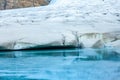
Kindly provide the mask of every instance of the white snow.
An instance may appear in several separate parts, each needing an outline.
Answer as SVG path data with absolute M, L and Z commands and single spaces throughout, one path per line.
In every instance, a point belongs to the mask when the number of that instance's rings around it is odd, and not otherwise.
M 9 49 L 21 49 L 26 47 L 26 48 L 30 47 L 32 44 L 32 47 L 40 45 L 40 46 L 47 45 L 55 46 L 59 46 L 63 45 L 64 36 L 65 38 L 65 44 L 68 45 L 76 45 L 75 43 L 76 39 L 74 34 L 71 32 L 77 32 L 78 38 L 81 34 L 91 33 L 97 33 L 99 34 L 106 33 L 119 32 L 120 30 L 120 0 L 52 0 L 50 4 L 51 5 L 40 7 L 30 8 L 18 9 L 10 10 L 0 11 L 0 38 L 1 36 L 0 42 L 0 46 Z M 85 47 L 92 47 L 92 46 L 96 41 L 102 39 L 99 37 L 92 37 L 90 40 L 89 37 L 90 35 L 88 34 L 88 37 L 84 38 L 82 38 L 83 44 L 84 42 Z M 9 43 L 16 43 L 16 45 L 11 44 Z M 8 46 L 9 44 L 10 48 Z M 13 47 L 10 46 L 13 45 Z M 27 43 L 27 47 L 26 46 Z

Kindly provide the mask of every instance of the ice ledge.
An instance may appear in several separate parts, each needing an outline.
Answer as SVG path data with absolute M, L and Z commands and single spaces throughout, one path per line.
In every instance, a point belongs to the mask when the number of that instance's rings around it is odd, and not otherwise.
M 58 36 L 56 36 L 50 37 L 54 39 L 53 40 L 49 40 L 47 41 L 43 40 L 42 42 L 38 40 L 41 40 L 41 38 L 37 39 L 37 38 L 32 39 L 28 38 L 27 40 L 27 38 L 18 40 L 11 41 L 0 43 L 0 50 L 20 50 L 35 49 L 48 49 L 63 48 L 89 48 L 87 47 L 92 48 L 100 48 L 107 47 L 111 47 L 115 48 L 113 47 L 119 48 L 120 46 L 120 32 L 116 32 L 104 33 L 80 33 L 76 31 L 72 31 L 74 32 L 71 32 L 71 35 L 69 32 L 69 35 L 66 35 L 66 32 L 64 35 L 64 33 Z M 34 40 L 34 39 L 36 39 L 35 43 Z M 56 37 L 56 39 L 54 38 L 53 37 Z M 38 35 L 37 37 L 39 37 Z

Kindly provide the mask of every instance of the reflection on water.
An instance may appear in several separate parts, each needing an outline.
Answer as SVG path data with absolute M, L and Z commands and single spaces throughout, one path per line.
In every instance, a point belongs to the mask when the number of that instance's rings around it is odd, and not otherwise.
M 37 50 L 33 51 L 35 50 L 25 51 L 17 51 L 3 52 L 0 53 L 0 57 L 3 58 L 13 58 L 28 57 L 34 57 L 38 56 L 36 57 L 40 56 L 45 57 L 45 56 L 54 57 L 61 56 L 61 57 L 76 56 L 77 59 L 86 60 L 119 60 L 120 56 L 120 54 L 116 52 L 112 49 L 71 49 L 69 50 Z
M 120 54 L 114 51 L 114 49 L 72 49 L 68 50 L 49 50 L 25 51 L 18 51 L 4 52 L 0 52 L 0 80 L 120 80 L 120 58 Z

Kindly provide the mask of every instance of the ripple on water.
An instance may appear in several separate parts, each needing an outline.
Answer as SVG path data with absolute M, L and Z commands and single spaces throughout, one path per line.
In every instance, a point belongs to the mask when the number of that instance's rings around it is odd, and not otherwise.
M 54 50 L 38 51 L 25 51 L 1 52 L 0 55 L 0 80 L 120 80 L 120 62 L 119 64 L 120 59 L 120 55 L 112 50 L 113 49 L 108 50 L 102 49 L 74 49 L 70 50 Z

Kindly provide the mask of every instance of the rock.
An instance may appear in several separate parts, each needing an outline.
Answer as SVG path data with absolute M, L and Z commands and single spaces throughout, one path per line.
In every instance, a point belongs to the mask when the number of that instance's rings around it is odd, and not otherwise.
M 48 5 L 50 1 L 48 0 L 6 0 L 6 5 L 6 9 L 10 9 L 21 8 L 32 7 L 35 6 L 33 7 L 38 6 Z M 5 1 L 5 0 L 0 0 L 0 11 L 2 9 L 3 10 L 4 9 Z

